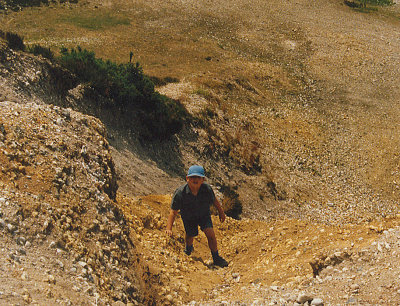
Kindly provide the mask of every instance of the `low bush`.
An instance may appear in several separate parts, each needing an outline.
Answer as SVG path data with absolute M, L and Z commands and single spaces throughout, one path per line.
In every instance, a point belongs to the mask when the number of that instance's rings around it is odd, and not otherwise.
M 177 101 L 169 98 L 158 93 L 154 90 L 154 85 L 150 78 L 145 75 L 142 68 L 139 63 L 134 63 L 118 64 L 111 61 L 105 61 L 95 57 L 95 53 L 79 47 L 71 50 L 63 48 L 59 60 L 62 66 L 63 66 L 78 76 L 81 81 L 90 84 L 99 94 L 110 99 L 114 104 L 109 106 L 116 109 L 121 118 L 131 123 L 126 127 L 139 131 L 139 135 L 144 139 L 162 139 L 167 138 L 181 130 L 184 122 L 188 117 L 187 110 Z
M 134 132 L 138 132 L 140 137 L 145 140 L 168 138 L 181 130 L 185 121 L 190 117 L 183 105 L 178 101 L 169 98 L 155 91 L 154 84 L 149 77 L 145 75 L 139 63 L 118 64 L 108 60 L 106 61 L 95 57 L 95 53 L 79 47 L 69 50 L 65 48 L 61 49 L 61 55 L 56 59 L 60 64 L 78 77 L 79 82 L 89 84 L 97 93 L 111 101 L 108 105 L 101 106 L 110 108 L 119 118 L 118 123 L 120 127 L 130 129 Z M 23 38 L 17 34 L 0 31 L 0 37 L 6 40 L 9 47 L 15 50 L 25 50 Z M 49 59 L 54 59 L 54 55 L 50 49 L 36 44 L 27 48 L 28 51 L 36 55 L 41 55 Z M 58 87 L 65 89 L 61 83 Z M 175 81 L 175 79 L 167 79 L 167 81 Z M 59 81 L 64 82 L 56 77 Z
M 54 59 L 54 55 L 50 48 L 46 48 L 41 46 L 37 44 L 35 44 L 31 46 L 28 46 L 27 51 L 35 55 L 41 55 L 46 58 L 50 59 Z
M 344 3 L 348 6 L 357 9 L 363 9 L 367 8 L 368 5 L 377 6 L 385 6 L 392 5 L 394 4 L 393 0 L 344 0 Z
M 374 5 L 379 5 L 383 6 L 388 5 L 392 5 L 394 4 L 393 0 L 366 0 L 367 3 Z
M 1 1 L 0 2 L 0 9 L 10 9 L 16 11 L 20 10 L 21 8 L 26 7 L 39 6 L 43 4 L 47 5 L 49 4 L 49 0 L 3 0 Z
M 154 76 L 149 76 L 150 80 L 152 81 L 155 86 L 162 86 L 166 85 L 170 83 L 179 83 L 179 79 L 178 78 L 170 77 L 166 76 L 168 77 L 161 78 Z
M 4 32 L 0 30 L 0 37 L 6 40 L 9 48 L 19 51 L 23 51 L 25 50 L 25 46 L 22 37 L 15 33 L 9 32 Z

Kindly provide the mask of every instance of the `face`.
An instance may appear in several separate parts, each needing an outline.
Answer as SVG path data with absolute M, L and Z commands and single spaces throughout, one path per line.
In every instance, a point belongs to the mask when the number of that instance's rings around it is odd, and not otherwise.
M 204 182 L 205 178 L 203 177 L 196 176 L 192 176 L 188 177 L 187 175 L 186 179 L 190 189 L 193 190 L 198 190 L 203 182 Z

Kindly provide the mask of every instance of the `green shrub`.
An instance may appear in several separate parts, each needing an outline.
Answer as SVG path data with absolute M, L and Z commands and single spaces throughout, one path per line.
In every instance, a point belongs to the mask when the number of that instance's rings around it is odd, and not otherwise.
M 205 99 L 209 99 L 211 98 L 211 94 L 210 93 L 207 89 L 201 88 L 198 89 L 193 92 L 193 94 L 196 94 L 205 98 Z
M 25 46 L 22 37 L 15 33 L 10 32 L 6 32 L 0 31 L 0 37 L 6 40 L 9 48 L 19 51 L 23 51 L 25 50 Z
M 156 92 L 152 81 L 144 73 L 139 63 L 117 64 L 108 60 L 104 61 L 95 57 L 95 53 L 79 47 L 71 50 L 62 47 L 60 57 L 57 59 L 61 65 L 77 76 L 80 82 L 88 83 L 99 94 L 109 99 L 112 103 L 102 106 L 112 108 L 120 117 L 119 124 L 134 131 L 138 131 L 141 139 L 165 139 L 180 131 L 185 121 L 190 117 L 184 107 L 179 101 L 171 99 Z M 6 40 L 9 47 L 15 50 L 25 50 L 24 39 L 17 34 L 0 31 L 0 37 Z M 54 56 L 49 48 L 45 48 L 39 45 L 28 46 L 28 51 L 36 55 L 41 55 L 52 60 Z M 58 83 L 59 88 L 65 90 L 63 85 Z M 55 79 L 59 80 L 58 71 L 55 75 Z M 71 83 L 70 79 L 67 83 Z
M 50 49 L 51 48 L 46 48 L 41 46 L 37 44 L 32 45 L 27 48 L 26 47 L 24 43 L 23 38 L 19 35 L 15 33 L 8 32 L 4 32 L 0 30 L 0 38 L 2 38 L 6 40 L 9 48 L 16 50 L 25 51 L 25 50 L 36 55 L 41 55 L 46 58 L 50 59 L 54 59 L 54 55 Z
M 382 5 L 380 6 L 390 5 L 394 4 L 392 0 L 366 0 L 367 3 L 374 5 Z
M 150 80 L 152 81 L 155 86 L 162 86 L 166 85 L 170 83 L 179 83 L 179 79 L 178 78 L 170 77 L 166 76 L 168 77 L 161 78 L 154 76 L 149 76 Z
M 40 6 L 42 4 L 48 5 L 49 4 L 49 0 L 2 0 L 4 1 L 0 1 L 0 9 L 4 9 L 9 8 L 16 11 L 17 10 L 19 10 L 24 7 Z
M 393 0 L 344 0 L 344 3 L 350 7 L 357 9 L 362 11 L 367 8 L 367 5 L 380 6 L 385 6 L 392 5 L 394 4 Z
M 71 50 L 63 48 L 59 60 L 63 66 L 78 76 L 81 81 L 90 84 L 99 94 L 112 100 L 115 104 L 111 106 L 117 109 L 122 121 L 129 122 L 130 126 L 126 126 L 134 130 L 138 130 L 142 139 L 161 139 L 166 138 L 180 131 L 184 122 L 188 117 L 187 113 L 183 106 L 177 101 L 168 98 L 158 93 L 154 89 L 154 85 L 149 78 L 143 72 L 142 68 L 139 63 L 135 63 L 117 64 L 108 60 L 104 61 L 95 57 L 95 53 L 79 47 Z
M 41 55 L 46 58 L 51 59 L 55 58 L 54 57 L 54 55 L 50 48 L 46 48 L 41 46 L 37 44 L 35 44 L 31 46 L 28 46 L 27 51 L 35 55 Z

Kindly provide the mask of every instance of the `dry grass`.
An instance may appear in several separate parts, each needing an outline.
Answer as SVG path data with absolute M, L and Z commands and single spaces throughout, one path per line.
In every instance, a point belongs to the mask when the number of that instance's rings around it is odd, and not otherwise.
M 62 47 L 70 48 L 79 45 L 95 52 L 98 57 L 110 59 L 120 62 L 128 62 L 131 50 L 134 54 L 134 59 L 140 62 L 148 73 L 161 77 L 170 76 L 180 78 L 192 74 L 217 73 L 220 78 L 231 75 L 236 71 L 246 71 L 241 64 L 237 67 L 231 66 L 232 60 L 239 59 L 240 63 L 246 63 L 249 59 L 265 56 L 262 45 L 254 46 L 246 42 L 259 38 L 240 32 L 236 20 L 213 16 L 207 13 L 196 15 L 192 12 L 185 16 L 178 10 L 160 7 L 155 10 L 143 3 L 129 4 L 125 2 L 118 2 L 98 4 L 94 2 L 85 2 L 84 4 L 42 7 L 38 8 L 27 8 L 20 12 L 3 16 L 4 23 L 3 30 L 16 32 L 23 36 L 27 44 L 38 43 L 45 47 L 49 47 L 56 53 Z

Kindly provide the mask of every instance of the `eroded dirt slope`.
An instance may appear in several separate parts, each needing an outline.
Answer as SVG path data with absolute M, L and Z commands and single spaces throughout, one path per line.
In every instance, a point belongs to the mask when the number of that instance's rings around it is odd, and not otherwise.
M 131 237 L 131 228 L 126 223 L 126 219 L 114 202 L 117 190 L 116 175 L 103 125 L 98 119 L 67 109 L 47 105 L 1 101 L 0 106 L 0 229 L 2 234 L 0 241 L 1 265 L 0 304 L 15 305 L 33 304 L 46 305 L 53 304 L 78 305 L 111 304 L 115 302 L 152 303 L 153 299 L 144 283 L 145 265 L 141 266 L 140 256 Z

